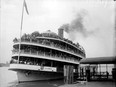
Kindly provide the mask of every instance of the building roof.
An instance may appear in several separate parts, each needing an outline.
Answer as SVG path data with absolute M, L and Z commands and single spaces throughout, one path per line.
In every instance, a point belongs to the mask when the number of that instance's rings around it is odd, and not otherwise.
M 81 60 L 80 63 L 81 64 L 116 64 L 116 57 L 97 57 L 95 58 L 86 58 Z

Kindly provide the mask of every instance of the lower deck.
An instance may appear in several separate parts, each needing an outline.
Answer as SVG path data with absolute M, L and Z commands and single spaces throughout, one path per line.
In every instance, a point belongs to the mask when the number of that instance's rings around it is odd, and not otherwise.
M 74 67 L 74 70 L 72 70 L 76 73 L 77 72 L 78 64 L 74 64 L 63 62 L 51 60 L 43 59 L 39 58 L 25 57 L 20 56 L 19 60 L 18 61 L 18 57 L 16 56 L 12 58 L 10 62 L 10 69 L 14 70 L 18 69 L 22 70 L 20 69 L 26 70 L 30 70 L 41 71 L 45 71 L 52 72 L 50 71 L 55 72 L 63 72 L 64 68 L 64 65 L 70 65 Z

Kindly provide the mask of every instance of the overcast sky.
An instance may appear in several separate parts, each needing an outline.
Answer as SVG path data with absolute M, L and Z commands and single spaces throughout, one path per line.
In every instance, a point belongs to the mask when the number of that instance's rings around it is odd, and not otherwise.
M 35 31 L 43 32 L 47 30 L 50 30 L 56 33 L 57 33 L 57 29 L 63 25 L 68 24 L 69 24 L 69 27 L 70 31 L 71 32 L 65 33 L 64 37 L 74 41 L 72 42 L 79 42 L 79 44 L 83 46 L 86 52 L 87 57 L 91 57 L 112 56 L 114 55 L 114 48 L 113 50 L 114 44 L 114 2 L 110 1 L 104 1 L 100 2 L 100 0 L 97 0 L 93 2 L 92 0 L 81 1 L 77 0 L 26 0 L 27 6 L 29 12 L 29 16 L 24 9 L 24 16 L 22 33 L 31 33 Z M 0 62 L 5 62 L 10 60 L 12 55 L 12 52 L 13 40 L 15 37 L 19 37 L 20 32 L 22 8 L 23 0 L 1 0 L 0 13 L 0 58 Z

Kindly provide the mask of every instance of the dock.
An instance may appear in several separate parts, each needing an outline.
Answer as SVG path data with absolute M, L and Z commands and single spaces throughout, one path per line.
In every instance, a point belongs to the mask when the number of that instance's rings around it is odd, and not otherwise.
M 73 84 L 65 84 L 57 87 L 116 87 L 116 83 L 111 81 L 105 81 L 99 82 L 101 81 L 95 82 L 96 81 L 92 82 L 82 82 L 81 84 L 81 82 Z

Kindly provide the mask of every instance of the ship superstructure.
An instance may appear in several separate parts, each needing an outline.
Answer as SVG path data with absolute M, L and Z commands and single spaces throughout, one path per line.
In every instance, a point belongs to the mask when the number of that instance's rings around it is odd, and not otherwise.
M 34 32 L 31 34 L 24 34 L 21 38 L 21 42 L 20 44 L 20 39 L 15 38 L 13 41 L 14 43 L 12 53 L 12 58 L 10 62 L 10 70 L 13 70 L 17 72 L 18 80 L 21 81 L 28 81 L 43 80 L 58 79 L 63 78 L 63 69 L 64 65 L 70 65 L 74 66 L 74 68 L 73 72 L 76 73 L 78 72 L 78 68 L 79 62 L 82 58 L 85 58 L 85 52 L 82 46 L 79 45 L 79 43 L 76 44 L 71 41 L 67 39 L 63 38 L 63 29 L 59 29 L 59 31 L 58 36 L 56 33 L 52 32 L 49 30 L 43 33 L 35 32 Z M 19 44 L 20 46 L 20 56 L 19 53 Z

